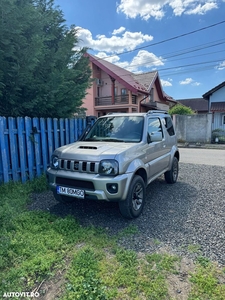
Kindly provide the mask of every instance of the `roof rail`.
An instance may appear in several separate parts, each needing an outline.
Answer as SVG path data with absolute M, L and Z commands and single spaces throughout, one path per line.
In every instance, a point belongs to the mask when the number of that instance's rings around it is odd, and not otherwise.
M 107 114 L 107 115 L 120 114 L 119 112 L 110 112 L 108 113 Z
M 168 114 L 168 112 L 164 110 L 149 110 L 147 113 L 147 114 L 160 113 Z

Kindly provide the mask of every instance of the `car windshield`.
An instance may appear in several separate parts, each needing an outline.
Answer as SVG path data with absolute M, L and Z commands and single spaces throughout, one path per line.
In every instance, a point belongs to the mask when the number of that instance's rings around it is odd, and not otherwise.
M 99 141 L 120 142 L 140 142 L 142 139 L 143 128 L 144 118 L 141 116 L 108 116 L 110 117 L 99 118 L 91 129 L 84 138 L 83 140 L 88 141 Z

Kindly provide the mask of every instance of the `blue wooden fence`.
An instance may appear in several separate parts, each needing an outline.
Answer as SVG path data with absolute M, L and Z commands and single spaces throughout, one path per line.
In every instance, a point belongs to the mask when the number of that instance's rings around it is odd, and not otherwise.
M 0 184 L 9 182 L 10 180 L 15 181 L 20 181 L 24 182 L 39 176 L 45 172 L 50 163 L 50 159 L 54 149 L 77 140 L 82 133 L 86 126 L 86 119 L 51 119 L 22 117 L 12 118 L 0 117 Z

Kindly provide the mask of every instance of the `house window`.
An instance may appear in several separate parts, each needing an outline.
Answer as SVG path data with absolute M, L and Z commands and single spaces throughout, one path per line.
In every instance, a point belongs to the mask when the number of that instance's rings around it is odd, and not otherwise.
M 118 88 L 116 86 L 114 89 L 114 95 L 117 96 L 118 90 Z
M 121 95 L 127 95 L 127 90 L 124 88 L 122 88 L 121 91 Z
M 121 91 L 121 100 L 122 102 L 126 102 L 127 100 L 127 90 L 124 88 L 122 88 Z
M 155 89 L 151 88 L 149 98 L 150 101 L 154 101 L 154 90 Z
M 225 125 L 225 115 L 222 115 L 222 125 Z

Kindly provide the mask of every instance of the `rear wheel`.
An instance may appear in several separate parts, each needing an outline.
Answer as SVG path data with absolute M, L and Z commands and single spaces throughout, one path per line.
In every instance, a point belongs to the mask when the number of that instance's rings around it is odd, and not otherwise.
M 143 209 L 145 201 L 146 193 L 145 183 L 144 182 L 141 176 L 137 175 L 136 175 L 131 182 L 127 196 L 126 200 L 119 202 L 119 208 L 121 213 L 123 217 L 130 219 L 138 217 L 141 213 Z
M 173 159 L 171 170 L 168 171 L 164 174 L 166 182 L 172 184 L 176 182 L 178 177 L 179 167 L 178 160 L 175 156 Z

